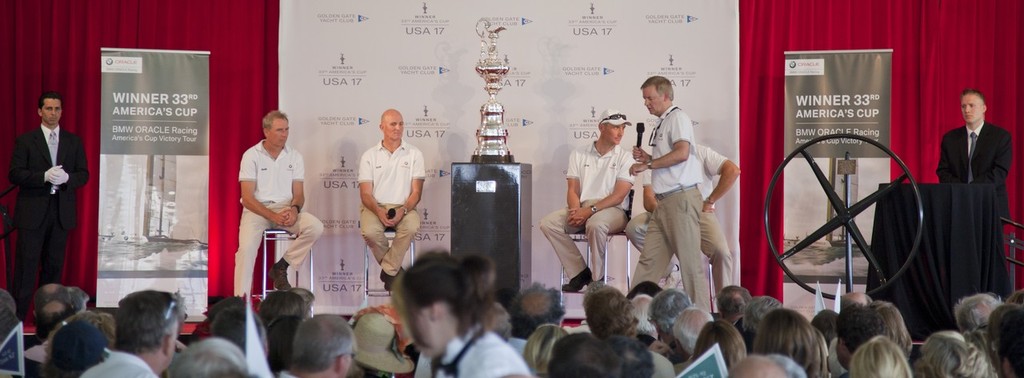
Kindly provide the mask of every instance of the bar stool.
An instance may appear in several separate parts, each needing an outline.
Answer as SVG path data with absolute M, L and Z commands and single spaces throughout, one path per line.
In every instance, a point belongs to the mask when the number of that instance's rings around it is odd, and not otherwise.
M 278 260 L 277 255 L 281 248 L 284 242 L 295 240 L 298 236 L 282 229 L 271 228 L 263 231 L 262 252 L 262 271 L 261 298 L 265 298 L 269 290 L 267 288 L 267 274 L 270 267 L 268 263 L 268 242 L 272 241 L 275 242 L 275 256 L 273 261 L 269 263 L 271 265 Z M 312 292 L 313 288 L 313 275 L 312 250 L 307 258 L 310 260 L 309 269 L 309 287 Z M 295 286 L 297 286 L 301 277 L 296 266 L 295 273 Z
M 390 292 L 382 289 L 377 289 L 371 290 L 369 285 L 370 279 L 370 258 L 373 254 L 368 244 L 364 244 L 364 302 L 370 297 L 385 297 L 390 296 Z M 384 233 L 390 247 L 397 233 L 394 227 L 386 227 Z M 415 263 L 415 240 L 411 241 L 409 252 L 410 254 L 410 266 Z M 373 260 L 376 261 L 375 257 Z
M 607 254 L 608 244 L 612 242 L 616 236 L 626 238 L 626 277 L 627 291 L 630 286 L 632 273 L 630 269 L 631 259 L 631 245 L 624 230 L 623 231 L 608 234 L 604 251 L 601 251 L 604 265 L 603 268 L 604 276 L 601 280 L 607 285 L 608 275 L 608 258 Z M 630 190 L 628 197 L 626 211 L 625 209 L 627 224 L 631 217 L 634 195 L 634 190 Z M 569 234 L 570 238 L 575 242 L 589 242 L 585 231 Z M 591 252 L 589 243 L 587 243 L 585 258 L 588 268 L 591 264 Z M 560 271 L 560 287 L 565 284 L 564 266 Z

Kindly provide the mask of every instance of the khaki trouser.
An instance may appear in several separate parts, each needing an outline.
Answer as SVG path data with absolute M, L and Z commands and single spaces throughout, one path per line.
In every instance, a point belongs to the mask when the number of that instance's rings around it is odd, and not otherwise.
M 700 192 L 694 187 L 670 195 L 660 200 L 658 206 L 651 215 L 645 242 L 644 251 L 641 255 L 634 276 L 634 284 L 645 281 L 658 282 L 665 272 L 674 252 L 680 266 L 680 273 L 684 288 L 695 306 L 710 312 L 711 306 L 707 278 L 700 251 L 700 216 L 703 201 Z
M 234 295 L 242 296 L 252 290 L 252 272 L 259 249 L 262 243 L 263 231 L 270 228 L 277 228 L 285 230 L 297 236 L 289 245 L 282 258 L 290 265 L 295 266 L 300 265 L 306 258 L 313 245 L 323 233 L 324 227 L 321 221 L 310 213 L 300 213 L 297 221 L 290 228 L 274 224 L 269 220 L 246 209 L 243 209 L 239 227 L 239 247 L 235 255 Z M 275 203 L 267 206 L 271 210 L 276 212 L 289 207 L 290 203 Z M 277 258 L 268 257 L 269 261 L 276 262 Z
M 395 227 L 396 234 L 390 246 L 385 235 L 385 227 L 374 212 L 362 207 L 360 215 L 360 229 L 363 237 L 377 261 L 385 273 L 392 276 L 397 275 L 414 237 L 420 227 L 420 217 L 414 209 L 409 210 Z M 402 204 L 379 204 L 386 209 L 394 208 L 399 211 Z
M 709 259 L 712 266 L 713 279 L 716 292 L 727 286 L 734 285 L 734 268 L 733 257 L 719 223 L 716 214 L 712 212 L 701 212 L 700 219 L 701 250 Z M 644 241 L 649 221 L 650 213 L 644 213 L 632 218 L 625 228 L 625 234 L 641 254 L 643 253 Z M 671 272 L 671 265 L 664 274 L 668 276 Z
M 567 275 L 570 279 L 576 276 L 586 268 L 586 262 L 576 244 L 572 240 L 569 234 L 578 233 L 585 230 L 589 244 L 592 279 L 596 280 L 604 277 L 604 254 L 608 240 L 608 234 L 621 232 L 626 224 L 626 216 L 623 209 L 616 207 L 611 207 L 599 211 L 590 217 L 583 228 L 567 225 L 568 209 L 563 208 L 547 215 L 540 222 L 539 226 L 542 232 L 550 242 Z M 581 207 L 587 211 L 597 200 L 583 202 Z

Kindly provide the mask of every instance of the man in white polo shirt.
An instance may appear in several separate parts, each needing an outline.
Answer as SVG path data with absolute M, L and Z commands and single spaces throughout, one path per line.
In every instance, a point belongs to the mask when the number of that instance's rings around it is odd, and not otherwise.
M 700 163 L 705 180 L 699 187 L 704 200 L 700 217 L 701 250 L 709 259 L 711 263 L 716 293 L 727 286 L 733 285 L 733 258 L 715 212 L 715 202 L 721 199 L 734 185 L 740 174 L 740 169 L 734 162 L 705 145 L 695 145 L 695 162 Z M 658 205 L 651 183 L 650 171 L 645 171 L 638 177 L 643 188 L 643 205 L 648 212 L 632 217 L 625 229 L 628 238 L 642 254 L 644 250 L 644 242 L 650 215 Z M 713 185 L 714 176 L 720 176 L 718 184 Z M 665 274 L 671 273 L 671 268 Z
M 634 163 L 629 152 L 619 146 L 626 125 L 632 125 L 620 111 L 609 109 L 602 113 L 598 127 L 600 132 L 598 140 L 575 150 L 570 155 L 567 173 L 567 207 L 554 211 L 542 219 L 539 227 L 553 247 L 570 281 L 561 288 L 567 292 L 578 292 L 592 281 L 604 279 L 603 256 L 608 239 L 607 234 L 621 232 L 627 223 L 625 198 L 634 184 L 628 168 Z M 579 249 L 568 235 L 582 231 L 586 232 L 590 249 L 591 267 L 587 267 Z
M 636 269 L 634 284 L 646 281 L 657 282 L 664 272 L 674 252 L 679 262 L 684 289 L 698 308 L 711 311 L 707 280 L 701 257 L 699 220 L 703 201 L 697 186 L 701 181 L 701 166 L 691 160 L 696 142 L 690 117 L 672 103 L 674 94 L 671 81 L 661 76 L 651 76 L 641 86 L 644 103 L 650 113 L 660 118 L 651 137 L 652 154 L 648 154 L 639 147 L 633 147 L 633 156 L 639 163 L 633 165 L 630 170 L 633 175 L 652 169 L 652 187 L 660 204 L 651 215 L 645 248 Z
M 414 237 L 420 226 L 420 219 L 415 209 L 421 197 L 425 174 L 423 154 L 418 148 L 402 140 L 404 129 L 404 121 L 401 113 L 394 109 L 388 109 L 382 114 L 380 126 L 383 136 L 380 143 L 364 152 L 360 161 L 358 177 L 362 207 L 360 217 L 360 226 L 362 235 L 377 261 L 382 267 L 380 278 L 385 285 L 385 290 L 390 291 L 393 282 L 401 270 L 401 265 Z M 390 247 L 384 233 L 386 228 L 395 228 L 396 235 Z
M 323 232 L 323 223 L 311 214 L 302 211 L 304 200 L 304 166 L 302 154 L 287 145 L 289 130 L 288 118 L 284 113 L 276 110 L 267 113 L 262 122 L 265 139 L 243 153 L 239 174 L 241 189 L 241 202 L 244 207 L 239 226 L 239 247 L 235 256 L 235 295 L 240 297 L 251 290 L 253 268 L 264 230 L 271 228 L 282 228 L 298 237 L 290 243 L 283 257 L 269 271 L 276 290 L 286 290 L 292 288 L 287 279 L 287 269 L 290 265 L 301 264 Z

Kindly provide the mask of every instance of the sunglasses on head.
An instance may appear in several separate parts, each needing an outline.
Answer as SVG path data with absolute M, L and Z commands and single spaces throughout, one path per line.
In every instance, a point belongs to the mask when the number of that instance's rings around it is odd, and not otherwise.
M 611 120 L 627 120 L 627 119 L 626 115 L 622 114 L 613 114 L 601 120 L 602 123 Z

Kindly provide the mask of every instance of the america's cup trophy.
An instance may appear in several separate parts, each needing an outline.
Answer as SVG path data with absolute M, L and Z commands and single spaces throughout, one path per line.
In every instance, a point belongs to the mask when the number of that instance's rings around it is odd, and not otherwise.
M 491 22 L 481 18 L 476 25 L 476 30 L 481 39 L 480 58 L 476 66 L 476 71 L 485 81 L 484 89 L 489 94 L 489 100 L 480 107 L 481 123 L 477 133 L 478 145 L 473 154 L 470 162 L 477 163 L 513 163 L 514 159 L 507 146 L 508 131 L 504 128 L 504 109 L 502 104 L 497 101 L 496 95 L 502 88 L 505 77 L 509 70 L 508 66 L 498 57 L 497 46 L 498 33 L 505 30 L 504 26 L 491 29 Z

